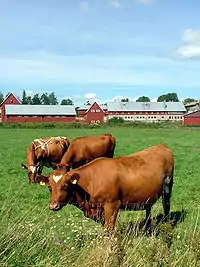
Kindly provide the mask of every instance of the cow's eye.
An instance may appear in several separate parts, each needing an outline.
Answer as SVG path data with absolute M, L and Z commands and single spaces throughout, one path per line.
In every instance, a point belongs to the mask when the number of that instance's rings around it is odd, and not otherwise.
M 52 192 L 52 189 L 49 185 L 48 187 L 50 192 Z

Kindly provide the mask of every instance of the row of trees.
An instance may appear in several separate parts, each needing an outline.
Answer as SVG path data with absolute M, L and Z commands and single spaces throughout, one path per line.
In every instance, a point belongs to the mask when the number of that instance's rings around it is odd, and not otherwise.
M 25 90 L 23 90 L 22 99 L 22 104 L 40 105 L 57 105 L 58 103 L 57 97 L 55 96 L 54 92 L 50 93 L 51 94 L 45 93 L 41 94 L 43 95 L 36 94 L 32 97 L 27 95 Z M 73 105 L 73 101 L 70 99 L 64 99 L 61 101 L 61 105 Z
M 179 99 L 176 93 L 167 93 L 169 94 L 164 94 L 158 97 L 157 102 L 179 102 Z M 149 97 L 147 96 L 143 96 L 139 97 L 136 101 L 137 102 L 149 102 L 151 101 Z M 195 99 L 191 98 L 187 98 L 182 102 L 185 104 L 195 101 Z M 129 102 L 129 99 L 127 98 L 125 98 L 120 101 L 122 102 Z
M 24 90 L 23 89 L 22 98 L 22 104 L 41 105 L 57 105 L 58 103 L 57 97 L 56 96 L 54 92 L 50 93 L 51 94 L 45 93 L 41 94 L 41 95 L 37 93 L 38 94 L 33 95 L 33 97 L 27 95 L 26 91 Z M 170 102 L 177 102 L 179 101 L 178 97 L 176 93 L 167 93 L 169 94 L 164 94 L 158 97 L 157 102 L 165 102 L 163 101 Z M 135 101 L 138 102 L 150 102 L 150 98 L 147 96 L 141 96 Z M 73 101 L 70 99 L 64 99 L 61 101 L 61 105 L 73 105 Z M 183 101 L 184 105 L 185 104 L 195 101 L 196 100 L 192 98 L 188 98 Z M 0 92 L 0 104 L 4 99 L 4 97 L 2 92 Z M 120 101 L 122 102 L 129 102 L 129 98 L 125 98 Z

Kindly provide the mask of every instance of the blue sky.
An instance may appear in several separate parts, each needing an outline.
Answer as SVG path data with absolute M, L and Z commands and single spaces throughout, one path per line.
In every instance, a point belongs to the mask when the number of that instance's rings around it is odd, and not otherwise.
M 199 16 L 200 0 L 82 0 L 7 0 L 0 3 L 0 91 L 7 92 L 11 91 L 20 96 L 23 89 L 27 90 L 30 94 L 54 91 L 59 99 L 70 97 L 78 104 L 89 99 L 104 101 L 128 97 L 133 100 L 142 95 L 147 95 L 153 100 L 161 94 L 169 92 L 176 92 L 181 100 L 187 97 L 200 98 L 200 23 Z

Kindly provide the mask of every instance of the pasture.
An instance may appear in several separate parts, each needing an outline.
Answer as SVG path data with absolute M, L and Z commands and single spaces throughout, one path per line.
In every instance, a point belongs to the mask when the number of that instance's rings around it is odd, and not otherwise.
M 200 233 L 199 220 L 200 173 L 200 129 L 196 128 L 192 129 L 142 129 L 127 127 L 114 128 L 82 129 L 0 129 L 0 256 L 0 266 L 36 266 L 40 267 L 47 266 L 131 266 L 200 266 Z M 137 230 L 141 221 L 145 218 L 145 211 L 124 211 L 119 213 L 116 233 L 109 238 L 103 237 L 102 226 L 84 217 L 81 211 L 70 205 L 64 207 L 58 212 L 48 211 L 49 197 L 48 187 L 36 185 L 29 185 L 26 171 L 21 168 L 21 163 L 25 161 L 26 150 L 32 140 L 36 138 L 55 136 L 66 136 L 71 140 L 76 137 L 96 134 L 111 133 L 116 137 L 117 143 L 115 151 L 115 157 L 130 154 L 156 144 L 163 142 L 171 148 L 175 157 L 175 174 L 171 205 L 172 218 L 171 223 L 159 223 L 159 214 L 163 213 L 161 199 L 154 205 L 152 211 L 152 231 L 147 234 Z M 49 174 L 52 169 L 44 169 L 44 174 Z

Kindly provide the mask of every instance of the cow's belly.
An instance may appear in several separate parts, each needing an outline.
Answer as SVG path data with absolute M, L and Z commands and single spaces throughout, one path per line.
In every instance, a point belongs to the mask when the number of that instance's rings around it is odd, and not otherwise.
M 136 193 L 132 195 L 130 194 L 122 197 L 121 201 L 122 201 L 121 209 L 130 209 L 137 210 L 144 209 L 149 205 L 153 205 L 160 197 L 162 193 L 162 190 L 157 191 L 156 189 L 155 191 L 149 192 L 145 192 Z

